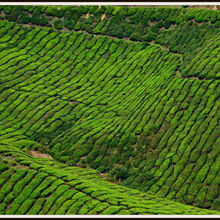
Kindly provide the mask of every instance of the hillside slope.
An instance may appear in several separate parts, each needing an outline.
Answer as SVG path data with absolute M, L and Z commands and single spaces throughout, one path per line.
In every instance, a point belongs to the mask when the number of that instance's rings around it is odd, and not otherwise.
M 0 168 L 1 175 L 0 186 L 0 214 L 15 215 L 37 215 L 53 215 L 57 214 L 62 215 L 99 215 L 134 215 L 183 214 L 207 214 L 220 214 L 216 211 L 205 210 L 162 199 L 157 198 L 126 187 L 119 186 L 108 182 L 98 175 L 96 171 L 88 169 L 84 169 L 65 165 L 51 159 L 41 158 L 35 158 L 14 147 L 0 143 L 0 151 L 1 155 Z
M 102 173 L 109 173 L 122 185 L 148 193 L 149 198 L 161 197 L 204 208 L 220 210 L 219 188 L 220 140 L 219 112 L 220 108 L 219 53 L 220 45 L 219 36 L 218 15 L 210 12 L 210 16 L 216 16 L 216 21 L 207 17 L 207 23 L 197 24 L 200 20 L 193 14 L 195 9 L 175 9 L 175 16 L 165 20 L 161 17 L 166 27 L 161 27 L 156 36 L 151 34 L 160 21 L 156 19 L 159 12 L 164 16 L 164 11 L 143 8 L 143 17 L 149 15 L 150 33 L 141 39 L 131 36 L 118 40 L 111 30 L 114 19 L 126 10 L 137 29 L 138 15 L 134 16 L 137 9 L 127 9 L 120 7 L 113 7 L 112 15 L 101 28 L 111 26 L 105 32 L 97 30 L 98 25 L 104 22 L 103 13 L 107 16 L 110 7 L 95 15 L 101 19 L 90 31 L 74 27 L 75 31 L 64 29 L 57 31 L 50 27 L 31 26 L 26 24 L 21 25 L 3 20 L 11 19 L 10 14 L 0 22 L 0 83 L 0 133 L 1 149 L 5 150 L 5 146 L 21 152 L 36 150 L 50 154 L 55 160 L 66 163 L 59 166 L 76 166 L 93 168 Z M 168 214 L 177 213 L 193 213 L 198 214 L 207 212 L 200 209 L 188 208 L 169 210 Z M 5 207 L 12 200 L 2 201 L 2 213 L 16 214 L 17 208 L 10 210 Z M 167 213 L 162 203 L 168 200 L 158 199 L 162 202 L 158 214 Z M 64 17 L 68 19 L 68 11 L 80 10 L 76 7 L 67 7 Z M 35 197 L 27 203 L 27 212 L 34 202 Z M 43 8 L 45 19 L 50 7 Z M 191 30 L 191 35 L 186 42 L 185 37 L 189 34 L 186 30 Z M 48 14 L 51 24 L 56 19 Z M 14 21 L 18 22 L 21 11 Z M 87 24 L 83 14 L 80 18 Z M 178 17 L 174 26 L 170 25 Z M 45 199 L 40 199 L 40 204 L 44 203 Z M 136 213 L 149 213 L 145 210 Z M 3 7 L 4 13 L 8 9 Z M 119 189 L 131 190 L 123 187 Z M 153 213 L 154 208 L 148 212 Z M 181 10 L 186 10 L 185 15 Z M 143 32 L 138 35 L 144 36 Z M 149 39 L 149 35 L 154 37 Z

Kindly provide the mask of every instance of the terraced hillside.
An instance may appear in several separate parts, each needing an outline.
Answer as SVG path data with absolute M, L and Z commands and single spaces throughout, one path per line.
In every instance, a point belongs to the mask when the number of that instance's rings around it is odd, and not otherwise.
M 72 214 L 81 215 L 115 215 L 135 215 L 140 214 L 144 215 L 173 214 L 198 214 L 202 215 L 215 214 L 219 214 L 219 212 L 202 209 L 163 199 L 157 198 L 154 196 L 142 193 L 137 190 L 135 190 L 110 183 L 98 175 L 96 170 L 84 169 L 65 165 L 54 160 L 42 158 L 34 158 L 15 147 L 1 143 L 1 178 L 0 183 L 1 187 L 0 192 L 0 214 L 15 215 L 37 215 L 53 215 L 57 214 L 62 215 L 68 215 Z
M 12 214 L 21 215 L 27 214 L 52 215 L 58 214 L 61 215 L 68 215 L 72 214 L 81 215 L 135 215 L 140 214 L 144 215 L 173 214 L 207 214 L 219 214 L 219 212 L 202 209 L 163 199 L 147 194 L 141 193 L 137 190 L 132 189 L 116 185 L 107 181 L 98 175 L 96 170 L 84 169 L 65 165 L 54 160 L 42 158 L 34 158 L 15 147 L 1 143 L 1 159 L 0 202 L 0 214 L 14 215 Z
M 207 209 L 220 210 L 219 183 L 220 128 L 219 124 L 220 114 L 220 66 L 219 58 L 220 42 L 219 38 L 220 16 L 219 11 L 199 9 L 158 8 L 96 7 L 89 6 L 80 7 L 18 7 L 1 6 L 0 32 L 0 149 L 1 155 L 0 214 L 219 214 L 219 212 Z M 49 154 L 53 159 L 40 159 L 34 157 L 34 150 Z M 198 207 L 187 206 L 178 202 Z

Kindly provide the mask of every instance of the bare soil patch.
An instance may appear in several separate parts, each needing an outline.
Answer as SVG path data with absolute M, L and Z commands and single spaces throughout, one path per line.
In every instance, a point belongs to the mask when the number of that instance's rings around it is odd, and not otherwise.
M 43 154 L 37 151 L 32 151 L 34 150 L 30 151 L 30 154 L 35 157 L 45 158 L 52 159 L 53 159 L 50 155 L 46 154 Z
M 104 13 L 101 17 L 101 20 L 103 20 L 106 16 Z

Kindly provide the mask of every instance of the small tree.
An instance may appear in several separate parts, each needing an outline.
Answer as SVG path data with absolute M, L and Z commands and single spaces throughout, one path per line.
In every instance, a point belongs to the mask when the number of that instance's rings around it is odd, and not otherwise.
M 119 164 L 115 165 L 111 172 L 112 175 L 115 175 L 116 179 L 121 179 L 123 180 L 129 177 L 129 170 L 121 165 L 117 165 Z
M 68 28 L 70 30 L 72 30 L 73 29 L 75 24 L 75 20 L 71 19 L 73 20 L 65 20 L 64 22 L 64 26 Z
M 31 23 L 34 24 L 35 24 L 39 25 L 40 23 L 40 11 L 37 9 L 36 9 L 33 14 L 31 19 Z
M 161 21 L 157 22 L 156 26 L 159 28 L 162 28 L 163 27 L 163 23 L 164 22 Z
M 56 16 L 57 12 L 57 7 L 55 6 L 51 6 L 47 8 L 45 12 L 47 14 L 45 15 L 52 16 Z
M 135 32 L 131 34 L 130 39 L 133 40 L 140 41 L 141 39 L 141 35 L 138 33 Z
M 6 6 L 4 7 L 4 11 L 6 14 L 10 14 L 13 8 L 13 6 Z
M 27 24 L 31 21 L 31 18 L 29 17 L 27 12 L 23 12 L 19 18 L 18 21 L 18 23 Z
M 171 23 L 171 21 L 167 19 L 164 23 L 164 27 L 167 29 L 170 27 Z
M 59 20 L 55 20 L 54 23 L 54 27 L 59 30 L 63 28 L 63 24 L 61 20 L 57 19 Z
M 145 35 L 144 35 L 142 39 L 145 41 L 150 42 L 153 40 L 154 40 L 158 37 L 157 36 L 156 34 L 152 32 L 149 32 Z
M 149 29 L 153 32 L 156 33 L 158 33 L 159 30 L 157 26 L 153 26 Z
M 41 16 L 40 23 L 42 26 L 45 26 L 49 23 L 47 18 L 44 14 Z

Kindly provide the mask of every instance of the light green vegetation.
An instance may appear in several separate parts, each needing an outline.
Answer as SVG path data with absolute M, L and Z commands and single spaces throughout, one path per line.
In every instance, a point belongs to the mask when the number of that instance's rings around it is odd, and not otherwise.
M 212 214 L 219 213 L 208 209 L 220 210 L 219 193 L 220 114 L 219 47 L 219 12 L 210 12 L 208 19 L 201 22 L 197 15 L 211 10 L 183 9 L 168 9 L 112 7 L 100 8 L 86 7 L 62 7 L 58 13 L 56 7 L 39 7 L 41 15 L 55 17 L 47 23 L 55 26 L 42 27 L 34 20 L 30 22 L 36 26 L 17 25 L 19 16 L 14 20 L 10 16 L 2 18 L 13 22 L 0 20 L 0 152 L 2 152 L 0 167 L 1 176 L 0 181 L 0 213 L 5 214 Z M 121 37 L 113 34 L 115 29 L 120 22 L 128 27 L 127 21 L 137 28 L 133 36 L 127 36 L 124 30 Z M 30 156 L 31 149 L 50 154 L 54 159 L 41 159 Z M 141 25 L 145 25 L 153 38 L 149 40 L 141 30 Z M 95 14 L 92 18 L 99 18 L 97 22 L 85 20 L 86 13 Z M 78 10 L 83 10 L 72 23 L 68 12 L 74 14 Z M 56 31 L 53 27 L 61 25 L 57 20 L 63 17 L 68 21 Z M 1 6 L 6 14 L 13 9 Z M 148 23 L 140 24 L 143 15 Z M 105 179 L 99 177 L 97 173 L 104 173 Z M 87 30 L 89 22 L 95 25 Z M 33 13 L 28 5 L 25 10 Z M 72 24 L 74 28 L 63 29 Z M 103 13 L 108 16 L 102 20 Z M 200 208 L 184 205 L 194 205 Z
M 1 171 L 0 194 L 0 214 L 14 215 L 22 215 L 27 214 L 52 215 L 56 214 L 63 215 L 77 214 L 78 215 L 111 215 L 136 215 L 140 214 L 144 215 L 173 214 L 220 214 L 216 211 L 206 210 L 159 198 L 149 194 L 141 193 L 137 190 L 132 189 L 114 184 L 107 181 L 98 175 L 98 171 L 87 168 L 80 168 L 66 165 L 52 159 L 38 158 L 34 158 L 15 147 L 0 143 L 1 167 L 7 167 Z

